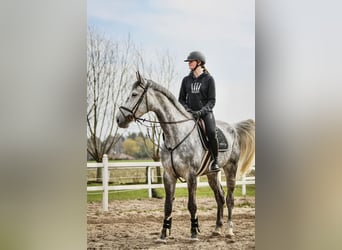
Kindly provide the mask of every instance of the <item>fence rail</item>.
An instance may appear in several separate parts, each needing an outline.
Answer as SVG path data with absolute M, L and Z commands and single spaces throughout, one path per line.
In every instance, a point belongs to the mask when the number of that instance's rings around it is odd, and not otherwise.
M 103 203 L 103 210 L 108 212 L 108 192 L 114 190 L 114 191 L 123 190 L 133 190 L 148 189 L 149 198 L 152 198 L 152 188 L 163 188 L 165 184 L 152 184 L 152 174 L 151 169 L 157 167 L 162 167 L 161 162 L 132 162 L 108 163 L 108 156 L 104 154 L 102 163 L 87 163 L 87 169 L 96 168 L 103 168 L 102 175 L 102 186 L 97 186 L 87 187 L 87 191 L 103 191 L 102 201 Z M 147 168 L 147 184 L 129 185 L 116 185 L 110 186 L 108 185 L 109 179 L 109 169 L 114 169 L 116 168 Z M 247 177 L 243 176 L 241 181 L 236 181 L 236 185 L 242 185 L 242 194 L 246 196 L 246 185 L 255 184 L 255 177 Z M 197 187 L 205 187 L 209 186 L 208 182 L 200 182 L 199 176 Z M 176 183 L 176 188 L 188 187 L 186 183 Z M 225 182 L 221 181 L 221 172 L 219 172 L 219 178 L 222 185 L 225 185 Z

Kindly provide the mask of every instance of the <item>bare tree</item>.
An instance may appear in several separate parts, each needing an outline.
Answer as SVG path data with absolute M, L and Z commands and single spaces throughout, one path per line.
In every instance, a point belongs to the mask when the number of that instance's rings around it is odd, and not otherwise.
M 101 162 L 103 154 L 107 154 L 113 146 L 120 138 L 117 134 L 118 128 L 115 122 L 114 116 L 119 104 L 122 103 L 124 93 L 125 93 L 127 83 L 133 82 L 131 78 L 133 74 L 129 72 L 132 55 L 131 51 L 133 46 L 129 37 L 126 42 L 113 41 L 107 38 L 102 34 L 93 28 L 88 28 L 87 47 L 87 92 L 87 129 L 88 143 L 87 150 L 89 155 L 97 162 Z M 99 181 L 101 174 L 100 168 L 98 168 L 97 177 Z
M 162 52 L 163 53 L 157 52 L 155 53 L 155 57 L 151 57 L 151 55 L 148 57 L 143 54 L 145 53 L 141 50 L 136 50 L 137 57 L 135 62 L 137 68 L 144 72 L 145 77 L 152 79 L 156 82 L 162 85 L 168 89 L 171 87 L 175 80 L 177 75 L 175 71 L 175 62 L 174 58 L 170 55 L 168 51 Z M 155 161 L 159 161 L 160 159 L 159 151 L 161 143 L 161 136 L 162 132 L 159 125 L 156 125 L 155 123 L 151 123 L 147 126 L 151 128 L 149 134 L 150 139 L 153 143 L 153 147 L 152 154 L 149 156 Z M 149 120 L 157 121 L 157 117 L 149 112 Z M 149 62 L 145 59 L 149 57 Z
M 170 89 L 175 82 L 177 75 L 175 69 L 175 62 L 174 58 L 170 55 L 168 51 L 162 52 L 163 53 L 157 52 L 155 54 L 155 58 L 145 56 L 143 52 L 137 50 L 136 67 L 142 71 L 146 77 L 152 79 L 156 82 L 164 86 L 165 88 Z M 155 121 L 148 124 L 149 138 L 152 142 L 152 150 L 149 156 L 155 161 L 160 161 L 160 149 L 162 141 L 162 131 L 159 125 L 156 123 L 157 119 L 155 115 L 148 112 L 149 120 Z M 157 182 L 160 183 L 162 182 L 161 173 L 160 167 L 157 167 L 157 174 L 158 178 Z M 145 137 L 143 137 L 146 148 L 147 146 L 147 142 Z M 150 59 L 149 61 L 146 61 L 146 57 Z M 141 131 L 141 126 L 139 126 L 139 127 Z
M 98 162 L 101 162 L 103 154 L 108 154 L 110 151 L 120 139 L 118 132 L 118 128 L 115 122 L 114 116 L 118 109 L 118 105 L 123 102 L 123 97 L 127 89 L 127 84 L 134 82 L 135 71 L 140 70 L 146 77 L 154 80 L 169 89 L 176 77 L 174 59 L 167 51 L 162 53 L 154 53 L 154 59 L 152 54 L 144 55 L 143 50 L 137 48 L 132 42 L 129 36 L 126 41 L 114 41 L 109 39 L 94 28 L 88 28 L 87 55 L 88 59 L 87 68 L 87 76 L 88 86 L 87 101 L 88 105 L 87 114 L 87 129 L 88 143 L 87 150 L 89 156 Z M 160 161 L 160 156 L 159 151 L 160 149 L 162 133 L 160 127 L 153 123 L 150 123 L 151 128 L 150 135 L 153 142 L 153 148 L 150 157 L 155 161 Z M 101 173 L 101 168 L 97 169 L 97 180 L 100 181 Z M 150 119 L 157 121 L 157 118 L 150 113 Z M 161 169 L 157 169 L 157 175 L 160 176 Z M 150 144 L 144 141 L 145 145 Z

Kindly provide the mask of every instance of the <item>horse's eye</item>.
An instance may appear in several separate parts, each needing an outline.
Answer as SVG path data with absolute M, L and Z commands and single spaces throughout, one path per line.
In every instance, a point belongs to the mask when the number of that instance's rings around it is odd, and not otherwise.
M 133 92 L 135 93 L 132 93 L 133 98 L 134 97 L 137 96 L 137 93 Z

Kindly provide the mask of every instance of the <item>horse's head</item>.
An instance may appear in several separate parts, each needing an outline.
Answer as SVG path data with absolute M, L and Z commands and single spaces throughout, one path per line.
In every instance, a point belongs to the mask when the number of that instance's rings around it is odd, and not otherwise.
M 133 85 L 132 89 L 128 97 L 123 105 L 119 107 L 119 111 L 120 111 L 116 117 L 117 122 L 119 127 L 123 128 L 127 128 L 130 122 L 134 121 L 137 118 L 148 112 L 147 96 L 147 92 L 150 86 L 150 82 L 148 82 L 141 76 L 139 72 L 137 72 L 137 81 Z

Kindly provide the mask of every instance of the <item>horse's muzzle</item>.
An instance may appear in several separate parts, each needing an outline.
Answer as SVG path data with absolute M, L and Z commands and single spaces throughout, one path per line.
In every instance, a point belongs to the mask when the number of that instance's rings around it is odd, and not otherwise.
M 130 122 L 134 121 L 134 119 L 133 115 L 129 115 L 125 116 L 121 115 L 119 115 L 116 117 L 116 121 L 119 127 L 122 128 L 128 128 Z

